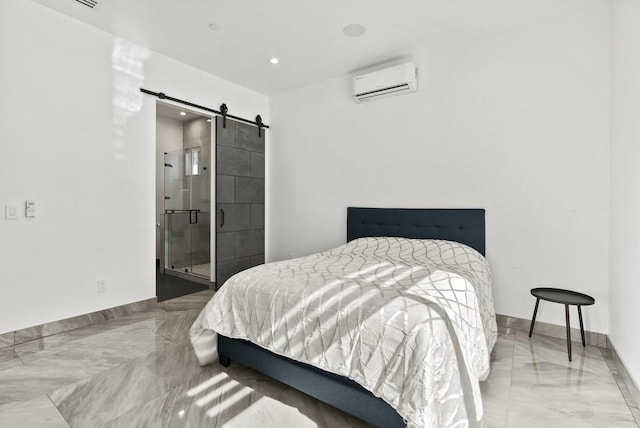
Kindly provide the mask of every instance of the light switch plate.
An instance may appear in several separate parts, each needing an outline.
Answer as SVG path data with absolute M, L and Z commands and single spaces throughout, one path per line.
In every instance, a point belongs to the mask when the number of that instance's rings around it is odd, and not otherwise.
M 36 210 L 35 201 L 30 201 L 30 200 L 25 202 L 25 217 L 30 218 L 34 218 L 36 215 Z
M 16 204 L 7 204 L 5 207 L 5 218 L 8 220 L 17 220 L 18 218 L 18 205 Z

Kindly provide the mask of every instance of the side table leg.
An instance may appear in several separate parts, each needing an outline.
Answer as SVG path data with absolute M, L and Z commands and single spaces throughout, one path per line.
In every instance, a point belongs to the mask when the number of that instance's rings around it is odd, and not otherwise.
M 581 306 L 579 305 L 577 305 L 577 307 L 579 318 L 581 334 L 583 347 L 586 347 L 585 334 L 583 324 L 583 320 L 581 310 Z
M 570 324 L 569 309 L 569 305 L 565 305 L 566 325 L 567 341 L 568 357 L 569 361 L 572 361 L 571 338 Z
M 535 305 L 529 333 L 529 337 L 531 337 L 533 332 L 536 317 L 539 303 L 540 299 L 538 298 L 537 297 Z

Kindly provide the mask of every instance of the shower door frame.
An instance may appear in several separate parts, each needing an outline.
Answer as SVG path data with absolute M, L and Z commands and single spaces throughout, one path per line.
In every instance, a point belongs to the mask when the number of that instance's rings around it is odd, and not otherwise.
M 210 148 L 210 163 L 208 167 L 210 171 L 210 186 L 209 190 L 210 198 L 210 202 L 206 213 L 210 215 L 209 240 L 209 267 L 210 265 L 209 277 L 205 277 L 191 273 L 187 273 L 170 267 L 169 258 L 167 253 L 168 237 L 166 213 L 167 209 L 163 209 L 163 226 L 161 230 L 162 258 L 159 269 L 162 273 L 206 285 L 211 289 L 215 289 L 215 277 L 216 273 L 215 264 L 215 237 L 215 226 L 210 222 L 214 221 L 214 212 L 211 211 L 215 205 L 216 194 L 215 193 L 215 169 L 216 161 L 215 138 L 215 116 L 195 109 L 183 107 L 171 102 L 157 101 L 157 104 L 161 104 L 184 111 L 200 117 L 206 118 L 210 123 L 211 132 L 209 144 Z M 163 178 L 163 193 L 166 193 L 165 187 L 165 181 Z M 185 151 L 190 148 L 182 148 L 183 157 Z M 199 210 L 198 216 L 203 211 Z M 195 210 L 183 210 L 187 212 Z M 172 211 L 180 211 L 178 210 L 169 210 Z

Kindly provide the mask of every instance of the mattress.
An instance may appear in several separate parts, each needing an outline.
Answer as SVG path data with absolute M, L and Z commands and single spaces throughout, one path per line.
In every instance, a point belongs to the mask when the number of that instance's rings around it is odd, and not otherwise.
M 484 257 L 474 249 L 456 242 L 385 237 L 357 239 L 332 250 L 296 259 L 262 265 L 239 273 L 228 280 L 201 312 L 190 331 L 192 344 L 200 363 L 204 365 L 216 361 L 216 334 L 250 341 L 270 351 L 351 379 L 387 402 L 407 421 L 408 426 L 429 428 L 484 426 L 479 382 L 489 375 L 490 353 L 498 337 L 492 294 L 490 269 Z

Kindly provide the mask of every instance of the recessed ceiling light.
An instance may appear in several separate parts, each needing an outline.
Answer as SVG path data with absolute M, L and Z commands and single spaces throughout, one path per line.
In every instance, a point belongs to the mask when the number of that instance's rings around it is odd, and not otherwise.
M 275 65 L 279 63 L 279 59 L 275 57 L 273 57 L 270 59 L 270 63 Z
M 357 37 L 361 36 L 366 33 L 366 29 L 363 25 L 359 24 L 348 24 L 350 25 L 346 25 L 343 29 L 343 33 L 347 36 L 350 37 Z
M 182 111 L 180 113 L 181 116 L 186 116 L 186 113 Z

